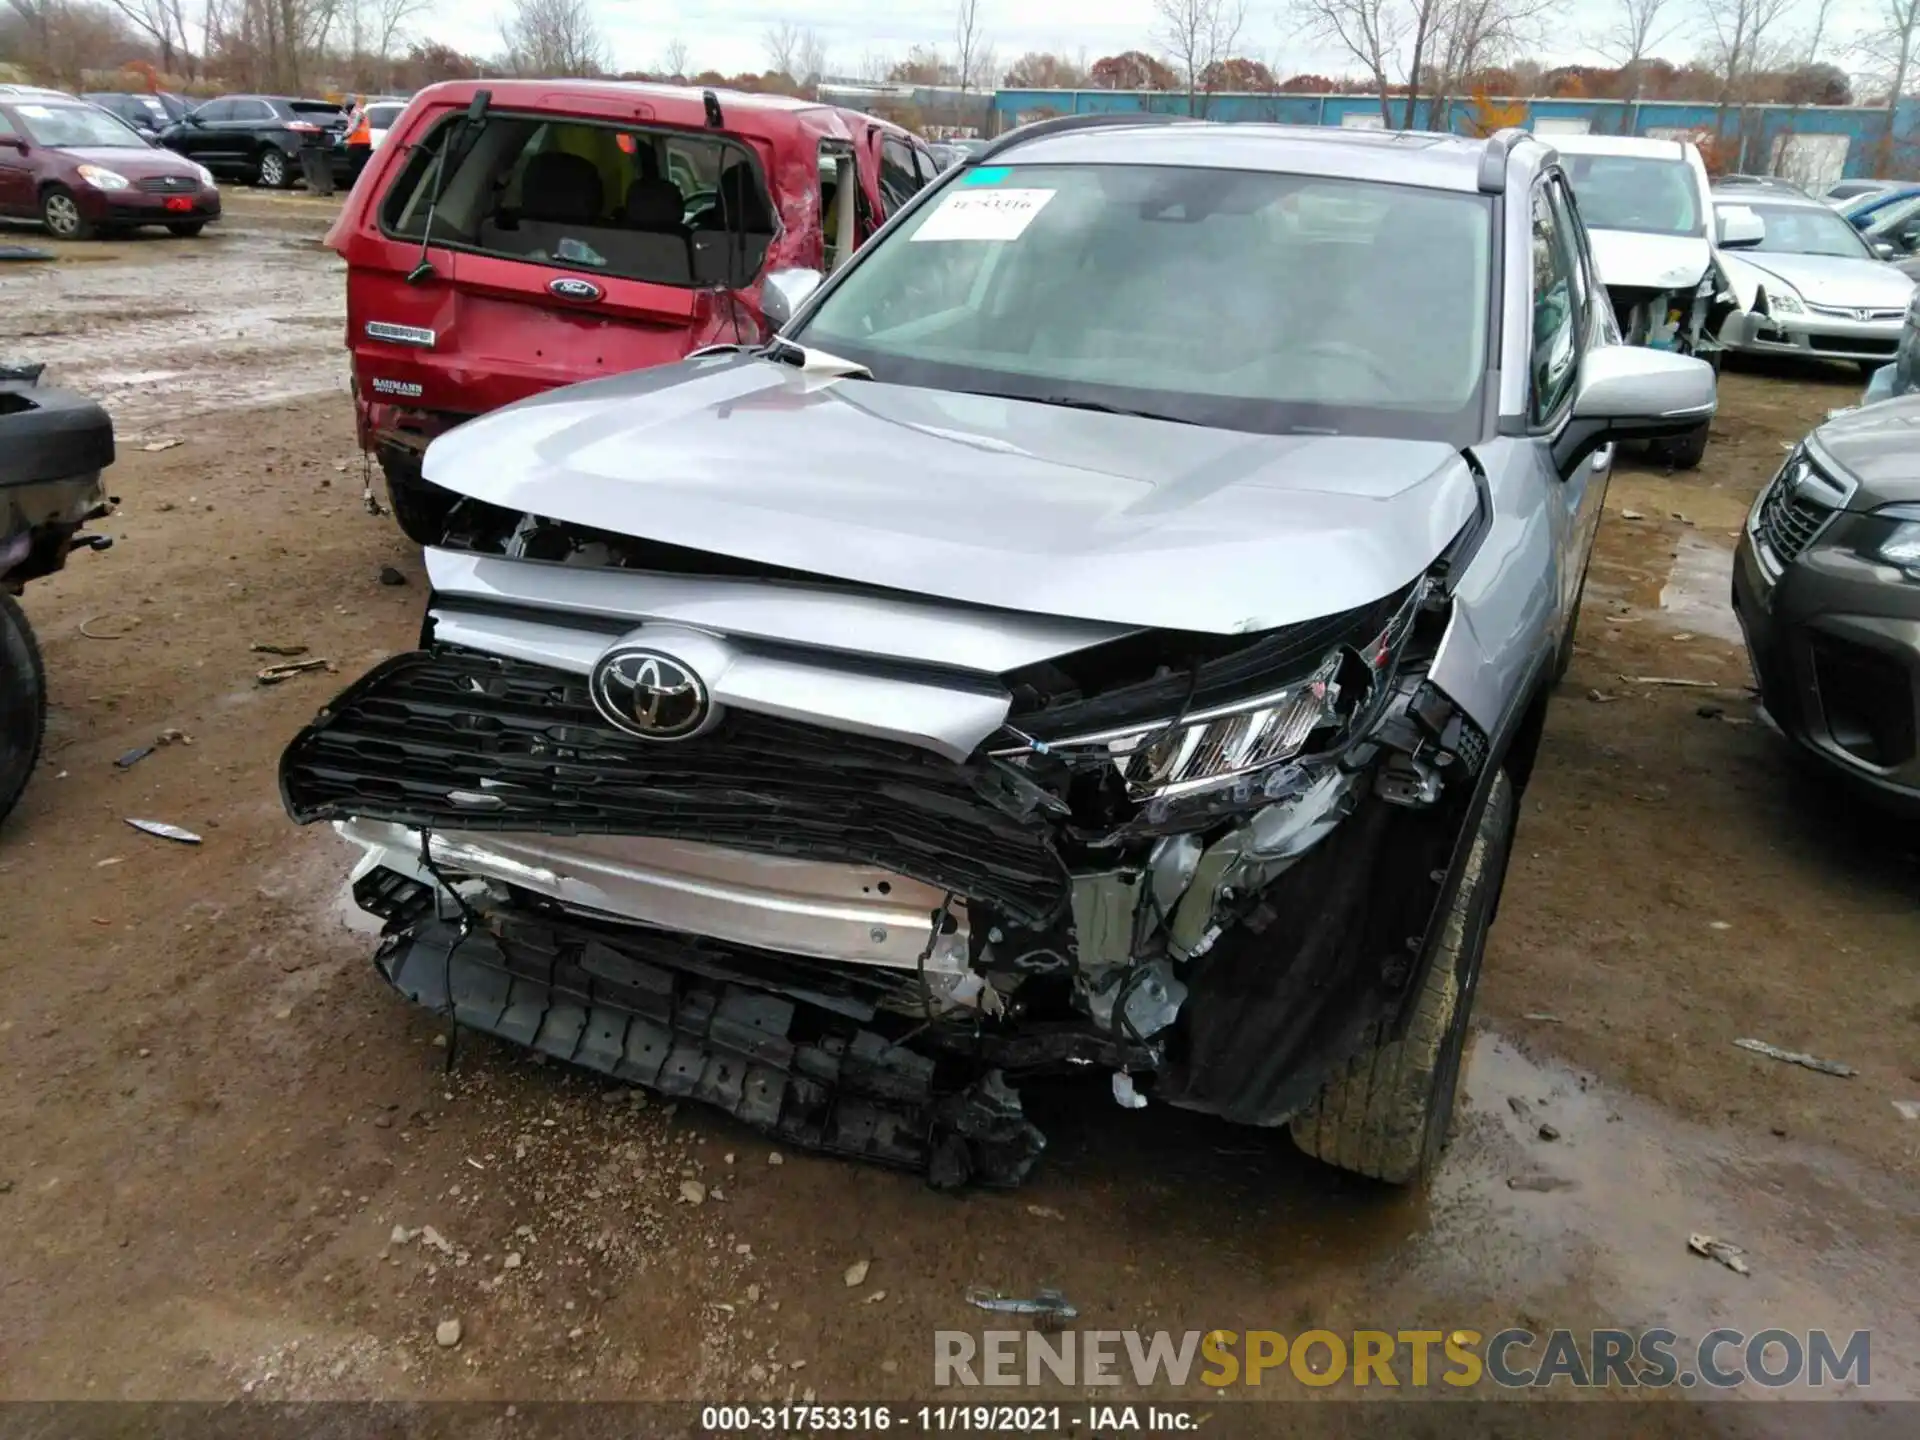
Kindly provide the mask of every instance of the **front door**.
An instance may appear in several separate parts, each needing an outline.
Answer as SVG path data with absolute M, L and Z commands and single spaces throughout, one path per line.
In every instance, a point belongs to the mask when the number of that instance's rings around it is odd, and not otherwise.
M 0 213 L 12 215 L 32 215 L 36 209 L 30 158 L 8 141 L 23 138 L 14 123 L 4 112 L 0 112 Z

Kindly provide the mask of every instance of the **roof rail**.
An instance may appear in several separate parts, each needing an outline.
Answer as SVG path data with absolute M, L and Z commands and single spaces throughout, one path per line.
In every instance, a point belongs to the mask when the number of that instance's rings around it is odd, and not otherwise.
M 1512 150 L 1517 143 L 1533 138 L 1528 130 L 1518 127 L 1507 127 L 1499 130 L 1488 139 L 1480 161 L 1477 180 L 1478 191 L 1489 194 L 1500 194 L 1506 190 L 1506 165 Z
M 1013 145 L 1046 136 L 1080 129 L 1114 125 L 1151 125 L 1193 121 L 1194 117 L 1142 111 L 1138 112 L 1100 112 L 1056 116 L 1028 123 L 1002 135 L 972 160 L 973 165 L 984 162 Z

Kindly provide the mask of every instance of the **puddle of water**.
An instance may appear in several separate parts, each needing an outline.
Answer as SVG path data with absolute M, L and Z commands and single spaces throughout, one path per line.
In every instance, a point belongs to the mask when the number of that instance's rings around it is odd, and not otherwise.
M 51 380 L 90 395 L 108 408 L 122 437 L 172 428 L 191 416 L 268 404 L 346 388 L 347 360 L 341 337 L 345 268 L 338 258 L 314 245 L 230 234 L 220 241 L 144 264 L 107 262 L 36 269 L 34 276 L 0 273 L 0 354 L 47 363 Z
M 1711 636 L 1732 644 L 1741 644 L 1742 635 L 1730 603 L 1734 552 L 1689 532 L 1680 538 L 1673 567 L 1659 597 L 1660 611 L 1672 629 Z
M 1644 1101 L 1609 1090 L 1562 1067 L 1534 1060 L 1500 1037 L 1481 1034 L 1471 1055 L 1462 1093 L 1465 1127 L 1432 1187 L 1434 1223 L 1421 1248 L 1446 1253 L 1462 1245 L 1456 1207 L 1483 1212 L 1470 1229 L 1469 1260 L 1483 1266 L 1492 1256 L 1524 1293 L 1585 1289 L 1617 1325 L 1664 1325 L 1682 1335 L 1676 1354 L 1714 1328 L 1828 1330 L 1840 1344 L 1857 1328 L 1873 1332 L 1871 1399 L 1920 1398 L 1920 1382 L 1910 1361 L 1920 1343 L 1920 1324 L 1903 1279 L 1920 1269 L 1920 1228 L 1911 1194 L 1816 1145 L 1782 1141 L 1754 1150 L 1730 1133 L 1680 1121 Z M 1743 1276 L 1689 1252 L 1688 1237 L 1697 1231 L 1743 1246 L 1752 1274 Z M 1509 1187 L 1514 1176 L 1566 1184 L 1566 1188 L 1537 1191 Z M 1728 1393 L 1743 1398 L 1812 1395 L 1750 1386 Z M 1538 1138 L 1542 1122 L 1560 1132 L 1552 1143 Z

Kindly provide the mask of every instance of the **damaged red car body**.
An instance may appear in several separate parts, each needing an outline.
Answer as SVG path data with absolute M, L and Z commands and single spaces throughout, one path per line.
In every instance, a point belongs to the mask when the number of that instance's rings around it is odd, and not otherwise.
M 352 192 L 325 240 L 348 264 L 347 337 L 359 443 L 381 463 L 401 527 L 422 544 L 435 540 L 450 499 L 420 478 L 419 456 L 432 439 L 465 420 L 554 387 L 675 361 L 708 345 L 761 343 L 784 317 L 777 300 L 769 317 L 768 278 L 788 273 L 816 283 L 939 170 L 926 148 L 905 131 L 876 117 L 787 97 L 602 81 L 497 80 L 438 84 L 416 95 Z

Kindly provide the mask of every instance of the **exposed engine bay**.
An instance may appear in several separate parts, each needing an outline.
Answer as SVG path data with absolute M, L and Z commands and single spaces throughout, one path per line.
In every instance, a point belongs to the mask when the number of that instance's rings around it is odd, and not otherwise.
M 1314 1096 L 1328 1068 L 1399 1025 L 1452 873 L 1488 738 L 1424 676 L 1450 616 L 1449 580 L 1479 534 L 1473 526 L 1421 578 L 1367 606 L 1257 635 L 1047 630 L 1045 621 L 948 606 L 920 615 L 923 656 L 864 657 L 715 623 L 746 596 L 803 606 L 919 606 L 921 601 L 466 503 L 430 563 L 437 588 L 420 649 L 388 660 L 337 697 L 283 756 L 282 796 L 297 821 L 331 820 L 366 852 L 353 878 L 355 900 L 385 922 L 378 967 L 404 995 L 458 1022 L 662 1092 L 711 1102 L 787 1142 L 924 1170 L 937 1185 L 1019 1183 L 1045 1147 L 1020 1107 L 1017 1081 L 1058 1071 L 1102 1071 L 1121 1106 L 1163 1101 L 1259 1125 L 1282 1124 Z M 616 574 L 680 605 L 601 605 Z M 1023 662 L 988 671 L 947 663 L 956 646 Z

